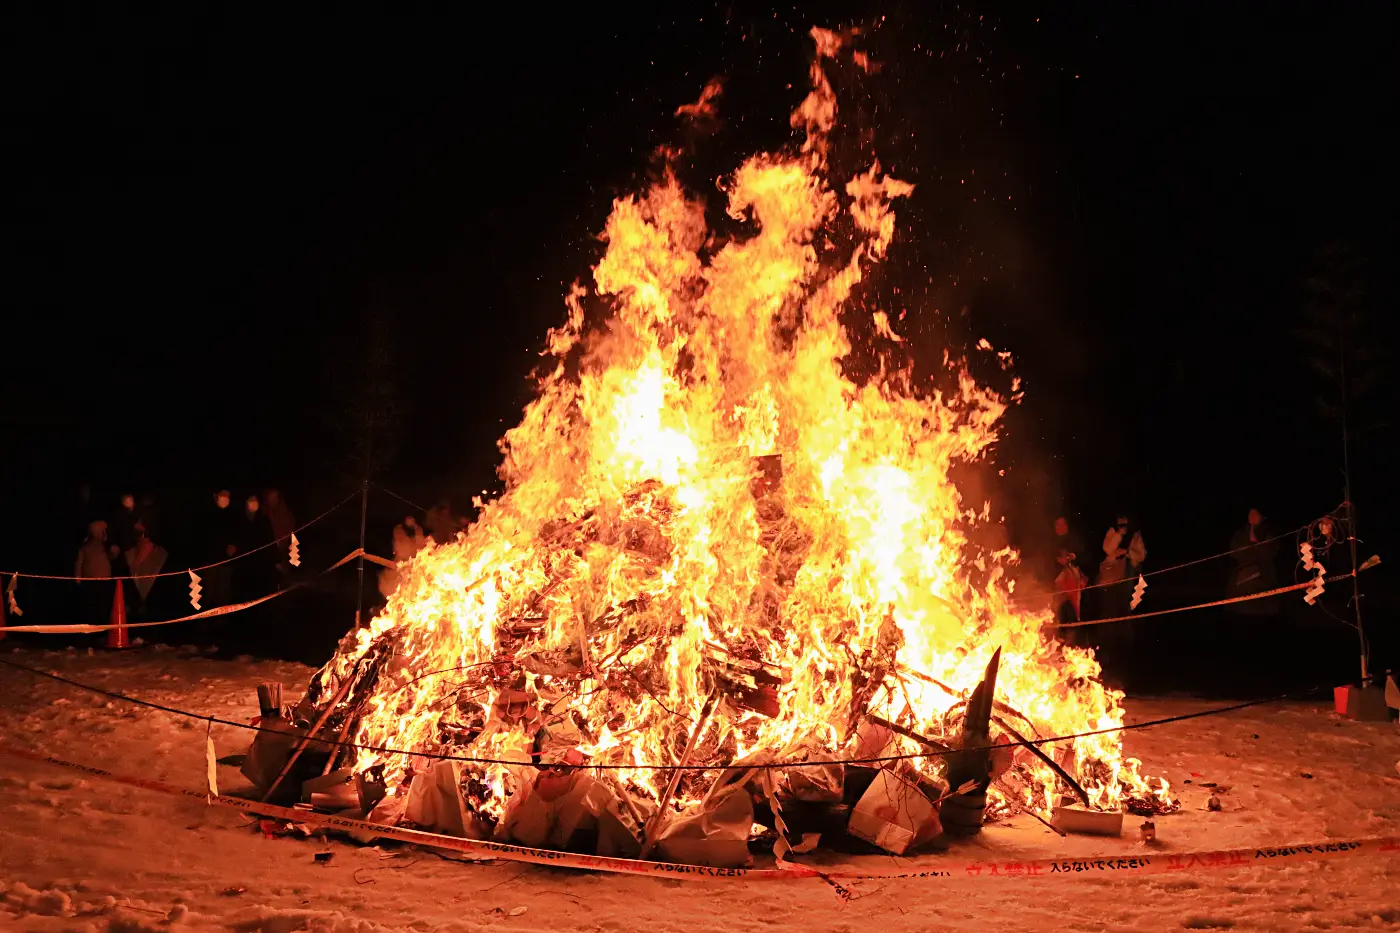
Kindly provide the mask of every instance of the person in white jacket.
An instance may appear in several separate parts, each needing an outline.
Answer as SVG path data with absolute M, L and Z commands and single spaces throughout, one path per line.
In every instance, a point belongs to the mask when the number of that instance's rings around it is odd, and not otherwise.
M 1130 614 L 1132 593 L 1135 579 L 1140 572 L 1146 557 L 1146 550 L 1142 534 L 1125 515 L 1120 515 L 1112 527 L 1107 530 L 1103 542 L 1104 558 L 1100 564 L 1098 580 L 1101 612 L 1099 618 L 1121 618 Z M 1104 625 L 1099 635 L 1100 646 L 1107 655 L 1106 664 L 1121 673 L 1127 664 L 1134 636 L 1135 622 L 1115 622 Z
M 1114 525 L 1106 532 L 1103 543 L 1104 558 L 1100 565 L 1099 583 L 1104 584 L 1124 580 L 1138 575 L 1146 557 L 1145 546 L 1141 532 L 1134 528 L 1127 516 L 1119 516 Z

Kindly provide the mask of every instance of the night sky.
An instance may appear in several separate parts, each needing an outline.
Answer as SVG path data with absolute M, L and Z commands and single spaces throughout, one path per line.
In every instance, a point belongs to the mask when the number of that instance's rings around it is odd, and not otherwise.
M 43 538 L 44 511 L 87 477 L 109 496 L 119 487 L 204 497 L 216 486 L 284 485 L 304 512 L 354 488 L 355 406 L 370 381 L 390 394 L 398 442 L 380 478 L 419 500 L 495 487 L 496 439 L 530 396 L 526 378 L 570 280 L 588 276 L 610 200 L 643 179 L 654 147 L 679 140 L 671 113 L 716 74 L 728 79 L 719 134 L 702 142 L 690 167 L 702 187 L 754 150 L 790 144 L 786 115 L 805 90 L 809 26 L 864 24 L 880 75 L 839 86 L 851 168 L 878 152 L 884 167 L 916 184 L 887 267 L 863 297 L 868 309 L 908 310 L 902 329 L 925 365 L 985 338 L 1014 354 L 1028 397 L 1009 422 L 998 493 L 1014 537 L 1028 543 L 1062 510 L 1096 538 L 1119 508 L 1133 510 L 1160 562 L 1221 550 L 1252 504 L 1286 529 L 1333 507 L 1341 498 L 1339 432 L 1312 414 L 1318 389 L 1295 337 L 1315 256 L 1335 242 L 1364 259 L 1368 315 L 1381 321 L 1393 303 L 1393 49 L 1392 5 L 1325 3 L 1225 9 L 1216 4 L 1027 6 L 888 3 L 790 7 L 710 6 L 560 13 L 510 5 L 483 17 L 372 16 L 187 6 L 137 14 L 40 6 L 4 12 L 7 180 L 3 419 L 7 565 L 34 563 L 23 543 Z M 1394 527 L 1393 382 L 1381 377 L 1358 419 L 1353 479 L 1371 547 Z

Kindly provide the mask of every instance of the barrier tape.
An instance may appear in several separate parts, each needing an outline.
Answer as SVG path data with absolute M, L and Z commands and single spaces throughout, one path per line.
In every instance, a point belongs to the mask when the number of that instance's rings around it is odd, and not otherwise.
M 1305 582 L 1281 587 L 1265 591 L 1198 604 L 1110 618 L 1051 624 L 1051 628 L 1065 628 L 1089 626 L 1147 618 L 1206 608 L 1216 607 L 1255 600 L 1307 589 L 1315 585 L 1317 580 L 1310 580 Z M 1330 583 L 1348 579 L 1356 575 L 1357 571 L 1325 577 L 1325 582 Z
M 287 594 L 306 585 L 309 581 L 303 581 L 287 588 L 253 600 L 213 608 L 177 618 L 148 622 L 96 625 L 88 624 L 34 625 L 6 626 L 0 628 L 5 633 L 80 634 L 100 633 L 119 628 L 128 629 L 161 626 L 222 616 L 250 608 Z M 316 576 L 329 573 L 349 563 L 364 553 L 358 548 Z
M 724 880 L 756 881 L 818 879 L 831 883 L 838 881 L 932 878 L 1000 878 L 1116 876 L 1166 874 L 1193 870 L 1308 862 L 1366 855 L 1400 855 L 1400 837 L 1377 837 L 1273 847 L 1245 848 L 1170 854 L 1153 850 L 1133 854 L 1066 859 L 1047 858 L 1009 861 L 991 861 L 942 858 L 935 863 L 890 871 L 849 868 L 820 869 L 784 861 L 775 869 L 725 868 L 578 854 L 436 834 L 227 796 L 180 788 L 159 781 L 122 775 L 0 742 L 0 753 L 73 770 L 116 783 L 292 822 L 348 831 L 487 858 L 558 867 L 699 881 Z

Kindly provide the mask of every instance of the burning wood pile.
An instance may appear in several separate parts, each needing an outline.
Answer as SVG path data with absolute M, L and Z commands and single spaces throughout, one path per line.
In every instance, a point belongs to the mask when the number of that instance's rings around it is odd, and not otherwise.
M 804 139 L 796 153 L 755 155 L 721 183 L 727 211 L 713 222 L 668 168 L 644 194 L 615 202 L 591 292 L 574 287 L 565 324 L 551 331 L 537 396 L 502 442 L 505 489 L 464 536 L 426 549 L 401 567 L 399 587 L 370 625 L 349 634 L 295 711 L 269 705 L 265 719 L 282 731 L 261 733 L 246 770 L 267 794 L 363 811 L 370 820 L 536 846 L 720 865 L 744 864 L 756 844 L 803 851 L 819 842 L 905 852 L 944 836 L 975 832 L 985 817 L 1020 811 L 1046 816 L 1067 800 L 1092 813 L 1167 806 L 1166 784 L 1144 780 L 1115 732 L 1036 747 L 1030 740 L 1121 725 L 1120 696 L 1102 687 L 1092 653 L 1047 638 L 1041 615 L 1014 608 L 1004 572 L 1014 553 L 979 551 L 968 537 L 990 508 L 962 501 L 949 471 L 988 452 L 1007 402 L 950 363 L 953 392 L 920 387 L 895 355 L 903 342 L 882 310 L 867 322 L 884 360 L 877 376 L 857 381 L 842 367 L 852 348 L 846 320 L 865 308 L 861 283 L 884 255 L 896 231 L 892 203 L 913 190 L 877 166 L 837 186 L 829 180 L 828 149 L 838 107 L 826 70 L 870 67 L 845 36 L 816 29 L 812 90 L 791 117 Z M 678 113 L 691 118 L 715 106 L 715 88 Z

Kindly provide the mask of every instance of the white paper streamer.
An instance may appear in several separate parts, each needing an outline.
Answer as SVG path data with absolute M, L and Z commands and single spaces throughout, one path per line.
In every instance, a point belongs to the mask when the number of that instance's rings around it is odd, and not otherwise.
M 192 568 L 189 572 L 190 580 L 190 601 L 193 608 L 197 611 L 201 610 L 200 600 L 202 593 L 201 578 Z
M 219 792 L 217 782 L 217 757 L 212 737 L 212 719 L 208 724 L 206 735 L 206 759 L 208 795 L 207 802 L 211 804 L 214 797 L 219 797 Z
M 293 567 L 300 567 L 300 561 L 299 542 L 294 532 L 291 536 L 288 557 L 288 563 Z
M 1310 606 L 1314 604 L 1317 598 L 1323 594 L 1325 589 L 1325 569 L 1323 565 L 1317 562 L 1313 561 L 1313 565 L 1317 572 L 1312 586 L 1305 591 L 1304 600 Z
M 1133 591 L 1133 595 L 1130 604 L 1130 610 L 1135 610 L 1140 604 L 1147 588 L 1147 584 L 1144 577 L 1140 574 Z

